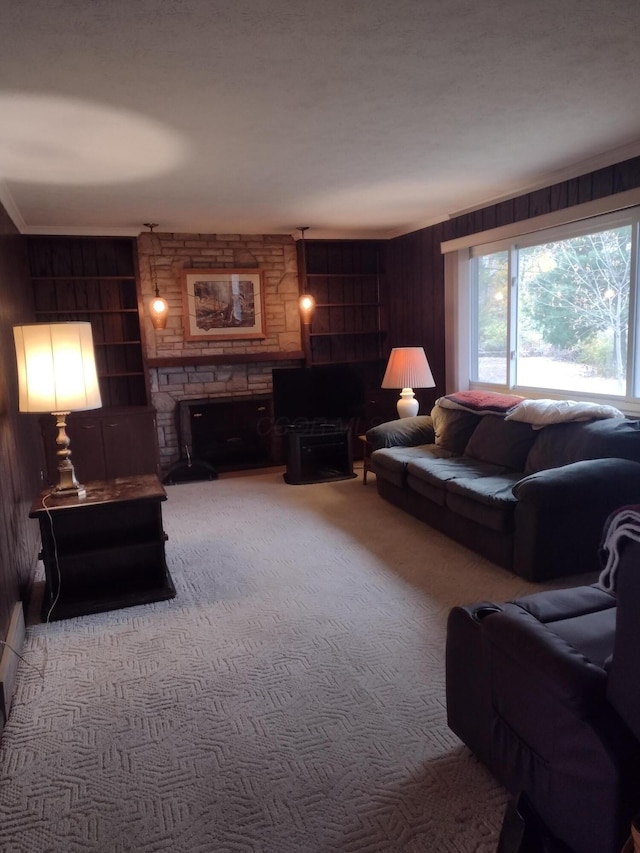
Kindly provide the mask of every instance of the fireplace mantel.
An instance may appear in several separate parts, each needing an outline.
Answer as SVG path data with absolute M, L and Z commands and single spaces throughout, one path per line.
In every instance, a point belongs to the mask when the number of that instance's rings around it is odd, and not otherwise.
M 304 360 L 304 354 L 302 350 L 286 352 L 279 351 L 270 352 L 214 354 L 189 356 L 181 355 L 161 357 L 147 358 L 147 367 L 152 368 L 181 367 L 192 366 L 221 365 L 282 361 Z

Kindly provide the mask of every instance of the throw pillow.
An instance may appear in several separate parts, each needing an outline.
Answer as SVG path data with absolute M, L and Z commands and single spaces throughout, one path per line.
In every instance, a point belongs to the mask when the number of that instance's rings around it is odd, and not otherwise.
M 462 454 L 472 434 L 480 421 L 480 415 L 466 411 L 444 408 L 436 404 L 431 412 L 435 434 L 435 444 L 457 455 Z
M 485 462 L 506 467 L 513 471 L 524 471 L 526 459 L 537 436 L 529 424 L 513 422 L 508 422 L 503 418 L 485 416 L 473 433 L 464 451 L 464 455 Z

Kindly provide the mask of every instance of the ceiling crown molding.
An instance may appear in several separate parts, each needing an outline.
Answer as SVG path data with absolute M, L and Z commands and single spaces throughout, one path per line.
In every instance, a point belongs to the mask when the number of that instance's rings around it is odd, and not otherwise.
M 0 202 L 17 229 L 22 234 L 26 233 L 26 225 L 13 198 L 5 181 L 0 179 Z

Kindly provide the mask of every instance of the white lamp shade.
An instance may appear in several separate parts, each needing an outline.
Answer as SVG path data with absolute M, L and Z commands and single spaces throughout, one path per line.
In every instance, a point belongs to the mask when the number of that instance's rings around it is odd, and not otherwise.
M 91 327 L 89 322 L 70 323 L 20 325 L 14 327 L 14 333 L 19 389 L 19 411 L 26 413 L 49 413 L 88 410 L 102 407 L 97 375 Z
M 382 383 L 382 388 L 400 389 L 407 388 L 413 389 L 418 388 L 435 387 L 435 382 L 423 347 L 402 347 L 392 349 Z

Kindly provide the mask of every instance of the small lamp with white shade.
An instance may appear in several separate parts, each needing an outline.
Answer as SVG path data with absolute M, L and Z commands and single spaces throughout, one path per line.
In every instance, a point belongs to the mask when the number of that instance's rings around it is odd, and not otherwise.
M 402 418 L 416 416 L 419 411 L 419 403 L 414 394 L 414 388 L 420 388 L 435 387 L 435 382 L 423 347 L 400 347 L 392 349 L 382 383 L 382 388 L 402 389 L 397 405 L 398 416 Z

